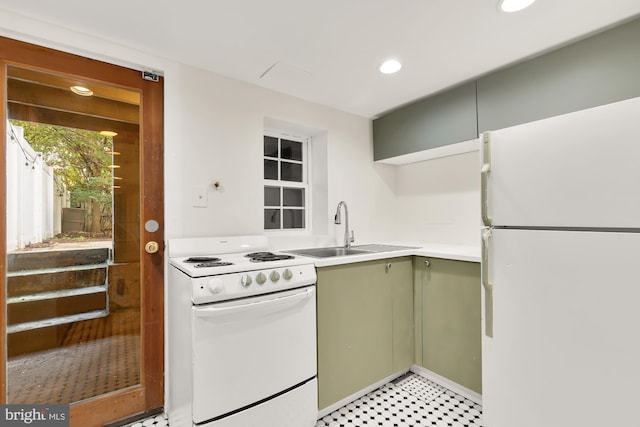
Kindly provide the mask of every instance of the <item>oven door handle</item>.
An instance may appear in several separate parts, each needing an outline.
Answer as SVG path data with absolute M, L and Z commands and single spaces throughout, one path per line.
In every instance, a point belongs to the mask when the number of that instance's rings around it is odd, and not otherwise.
M 204 308 L 200 307 L 194 307 L 194 313 L 196 317 L 202 318 L 206 318 L 231 315 L 259 309 L 270 309 L 276 307 L 283 308 L 283 306 L 287 306 L 294 305 L 298 302 L 312 297 L 315 292 L 315 288 L 308 288 L 303 292 L 292 295 L 254 302 L 239 305 L 223 307 L 217 307 L 213 306 Z

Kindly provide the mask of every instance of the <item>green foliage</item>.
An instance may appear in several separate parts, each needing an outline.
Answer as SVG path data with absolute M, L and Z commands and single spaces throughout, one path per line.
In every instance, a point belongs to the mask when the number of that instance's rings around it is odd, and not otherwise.
M 111 171 L 108 167 L 111 163 L 111 155 L 106 153 L 112 148 L 112 138 L 102 136 L 97 132 L 36 123 L 12 120 L 13 124 L 24 128 L 24 137 L 35 150 L 43 153 L 43 158 L 46 163 L 54 168 L 55 173 L 70 192 L 72 204 L 96 200 L 103 204 L 111 204 Z

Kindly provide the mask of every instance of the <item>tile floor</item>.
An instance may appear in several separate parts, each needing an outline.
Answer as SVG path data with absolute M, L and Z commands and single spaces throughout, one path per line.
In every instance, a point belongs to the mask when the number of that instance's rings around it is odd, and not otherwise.
M 157 415 L 152 417 L 151 417 L 144 420 L 133 423 L 128 425 L 128 427 L 169 427 L 168 421 L 164 415 Z
M 316 427 L 371 427 L 375 426 L 392 427 L 434 426 L 439 427 L 482 427 L 482 406 L 467 399 L 429 380 L 414 374 L 412 374 L 389 383 L 324 417 L 317 422 Z M 169 423 L 162 414 L 129 425 L 129 427 L 169 427 Z
M 355 401 L 324 417 L 317 422 L 316 427 L 369 427 L 373 426 L 392 427 L 429 426 L 446 427 L 481 427 L 481 406 L 437 384 L 418 375 L 414 374 L 387 384 Z
M 64 335 L 60 346 L 53 349 L 9 358 L 7 365 L 8 389 L 8 402 L 16 404 L 24 403 L 33 404 L 64 404 L 78 401 L 140 383 L 140 310 L 115 310 L 106 317 L 76 322 L 70 325 Z

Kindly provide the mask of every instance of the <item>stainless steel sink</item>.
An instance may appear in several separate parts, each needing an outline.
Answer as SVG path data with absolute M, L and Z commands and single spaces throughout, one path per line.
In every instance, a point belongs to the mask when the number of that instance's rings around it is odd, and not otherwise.
M 418 247 L 404 246 L 373 244 L 353 246 L 351 248 L 339 247 L 325 247 L 294 250 L 282 251 L 289 253 L 305 256 L 320 258 L 365 254 L 370 253 L 375 253 L 396 251 L 408 249 L 415 249 Z
M 376 252 L 374 253 L 382 252 L 386 252 L 402 250 L 413 249 L 417 249 L 420 247 L 410 246 L 387 245 L 381 244 L 367 244 L 361 245 L 352 246 L 352 248 L 369 252 Z
M 321 248 L 315 248 L 295 250 L 290 250 L 285 252 L 299 255 L 312 257 L 323 258 L 341 256 L 354 255 L 370 253 L 370 251 L 363 250 L 351 248 L 337 247 L 323 247 Z

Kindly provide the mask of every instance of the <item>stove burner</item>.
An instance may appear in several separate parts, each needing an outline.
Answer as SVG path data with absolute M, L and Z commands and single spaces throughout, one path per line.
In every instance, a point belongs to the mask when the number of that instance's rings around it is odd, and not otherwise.
M 245 257 L 252 258 L 257 258 L 267 256 L 272 256 L 276 255 L 271 252 L 265 251 L 263 252 L 256 252 L 250 253 L 245 255 Z
M 204 256 L 199 256 L 195 257 L 191 257 L 184 260 L 184 262 L 189 263 L 198 263 L 209 262 L 220 261 L 220 258 Z
M 196 269 L 197 268 L 216 267 L 233 265 L 233 263 L 229 262 L 212 261 L 210 262 L 205 262 L 198 264 L 195 265 Z
M 265 262 L 283 260 L 292 259 L 295 257 L 291 255 L 278 255 L 271 253 L 267 253 L 262 255 L 251 257 L 250 261 L 253 262 Z

